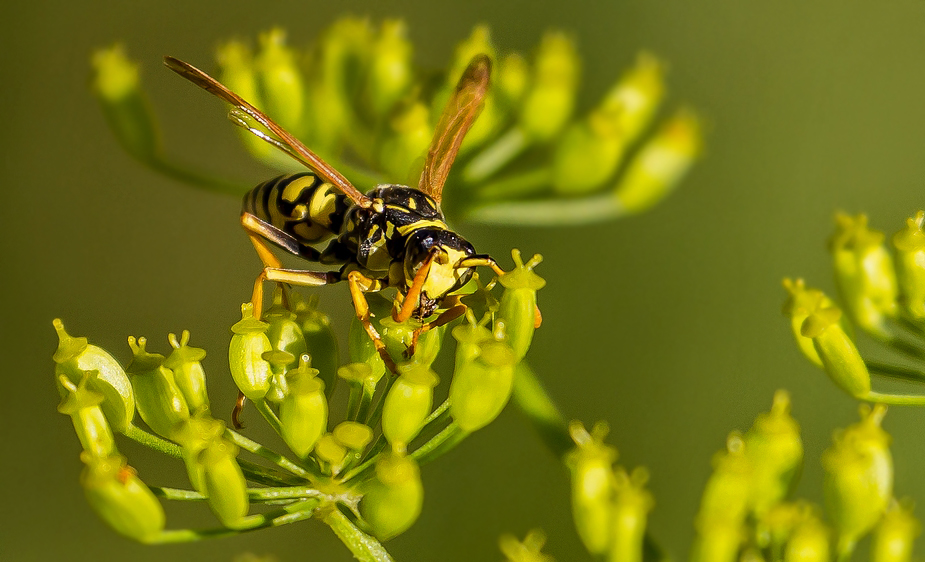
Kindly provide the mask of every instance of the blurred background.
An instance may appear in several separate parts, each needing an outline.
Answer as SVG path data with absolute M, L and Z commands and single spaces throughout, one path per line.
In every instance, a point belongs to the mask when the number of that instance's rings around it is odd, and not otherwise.
M 0 467 L 4 507 L 0 520 L 0 557 L 4 560 L 229 560 L 244 551 L 290 560 L 350 560 L 350 554 L 321 523 L 311 522 L 199 544 L 145 547 L 116 536 L 91 513 L 78 484 L 80 449 L 69 420 L 55 411 L 58 399 L 52 383 L 53 317 L 127 361 L 126 335 L 147 335 L 163 351 L 166 332 L 190 329 L 194 345 L 204 347 L 215 412 L 226 412 L 233 400 L 224 357 L 231 326 L 248 295 L 259 264 L 238 224 L 239 200 L 188 188 L 149 171 L 125 153 L 110 132 L 89 89 L 91 51 L 120 40 L 142 65 L 142 76 L 171 154 L 248 185 L 274 174 L 247 158 L 217 103 L 161 67 L 162 55 L 171 54 L 212 70 L 216 43 L 283 25 L 293 45 L 305 45 L 338 16 L 406 19 L 419 63 L 439 69 L 476 24 L 489 24 L 498 49 L 530 53 L 546 29 L 573 33 L 584 61 L 579 112 L 589 109 L 644 48 L 670 63 L 668 107 L 694 106 L 708 122 L 707 152 L 677 192 L 648 214 L 600 225 L 551 229 L 455 225 L 480 249 L 508 265 L 510 247 L 546 256 L 539 270 L 549 284 L 539 295 L 545 323 L 535 338 L 530 360 L 567 416 L 589 423 L 605 418 L 625 467 L 647 466 L 657 504 L 650 518 L 650 532 L 677 558 L 686 558 L 702 487 L 729 431 L 748 428 L 779 388 L 789 389 L 806 445 L 806 463 L 797 495 L 821 503 L 819 454 L 830 442 L 832 430 L 857 421 L 857 405 L 798 354 L 781 311 L 783 276 L 798 276 L 834 294 L 826 246 L 834 210 L 869 213 L 873 226 L 891 233 L 925 203 L 925 3 L 843 1 L 748 3 L 730 1 L 460 2 L 200 2 L 180 8 L 165 2 L 35 2 L 7 5 L 3 32 L 0 147 L 3 191 L 0 221 L 3 268 L 3 461 Z M 563 561 L 588 559 L 572 528 L 566 472 L 512 407 L 499 420 L 423 470 L 426 495 L 423 516 L 413 528 L 387 545 L 397 560 L 499 560 L 498 534 L 543 528 L 549 537 L 546 551 Z M 893 407 L 884 424 L 894 438 L 897 496 L 925 499 L 922 409 Z M 346 291 L 338 288 L 322 293 L 322 304 L 345 330 L 351 311 Z M 120 446 L 148 482 L 158 479 L 157 456 L 128 445 Z M 168 511 L 169 527 L 213 524 L 202 507 Z

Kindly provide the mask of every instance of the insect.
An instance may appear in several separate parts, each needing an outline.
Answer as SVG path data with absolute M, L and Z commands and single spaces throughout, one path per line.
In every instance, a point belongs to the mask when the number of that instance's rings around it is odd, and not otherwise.
M 166 67 L 233 106 L 229 117 L 238 124 L 308 167 L 311 171 L 278 177 L 258 185 L 245 196 L 241 220 L 264 266 L 255 283 L 252 300 L 258 314 L 262 307 L 264 281 L 306 286 L 318 286 L 347 281 L 357 315 L 385 362 L 394 370 L 395 366 L 370 318 L 370 311 L 364 293 L 389 288 L 398 289 L 392 318 L 401 323 L 411 318 L 423 321 L 439 312 L 438 318 L 417 331 L 452 320 L 466 311 L 455 294 L 471 277 L 476 267 L 488 266 L 499 275 L 505 273 L 490 255 L 478 254 L 470 243 L 447 226 L 440 205 L 443 187 L 464 138 L 483 107 L 491 70 L 490 58 L 483 54 L 474 57 L 461 77 L 436 126 L 417 188 L 392 184 L 379 185 L 364 195 L 346 178 L 254 106 L 199 69 L 172 57 L 165 57 Z M 314 271 L 284 268 L 267 243 L 303 258 L 324 265 L 341 266 L 333 271 Z M 249 125 L 248 117 L 265 128 L 266 132 Z

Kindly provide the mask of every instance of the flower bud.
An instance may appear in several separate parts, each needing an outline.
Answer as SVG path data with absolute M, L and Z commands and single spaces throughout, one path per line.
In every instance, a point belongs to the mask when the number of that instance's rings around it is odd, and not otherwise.
M 605 422 L 597 422 L 589 433 L 579 421 L 574 421 L 569 424 L 569 431 L 577 447 L 566 456 L 566 462 L 571 474 L 571 497 L 573 517 L 579 536 L 590 553 L 597 555 L 604 555 L 612 543 L 614 527 L 614 516 L 613 501 L 616 483 L 612 466 L 617 457 L 616 449 L 602 442 L 610 430 Z
M 328 405 L 324 392 L 324 383 L 316 376 L 319 371 L 310 367 L 309 356 L 303 355 L 298 369 L 290 371 L 286 374 L 289 388 L 289 392 L 279 405 L 279 415 L 283 439 L 293 452 L 301 458 L 305 458 L 311 452 L 321 435 L 326 431 L 328 414 Z
M 360 452 L 373 440 L 373 430 L 368 426 L 361 423 L 349 421 L 339 423 L 331 433 L 338 442 L 351 451 Z
M 695 525 L 697 529 L 697 536 L 691 558 L 692 562 L 718 562 L 733 561 L 742 539 L 743 524 L 751 496 L 752 468 L 750 460 L 746 455 L 744 441 L 740 435 L 733 433 L 727 440 L 727 450 L 715 456 L 713 462 L 714 470 L 705 487 Z
M 87 339 L 82 337 L 72 337 L 66 331 L 60 319 L 55 319 L 53 323 L 59 339 L 58 347 L 53 357 L 56 364 L 55 371 L 59 394 L 63 397 L 68 394 L 67 388 L 63 386 L 60 376 L 64 375 L 74 386 L 80 384 L 86 374 L 93 371 L 98 373 L 88 381 L 89 389 L 101 393 L 105 399 L 100 405 L 110 425 L 117 431 L 122 432 L 133 419 L 135 411 L 135 403 L 134 392 L 130 381 L 124 370 L 117 360 L 100 347 L 88 344 Z
M 772 552 L 782 552 L 784 546 L 789 539 L 794 529 L 811 511 L 812 507 L 803 501 L 791 502 L 782 501 L 774 504 L 764 511 L 756 515 L 755 522 L 755 544 L 761 548 L 770 548 Z
M 527 91 L 530 80 L 530 70 L 524 58 L 519 53 L 508 53 L 501 59 L 497 73 L 496 85 L 500 96 L 508 106 L 514 106 L 520 103 Z
M 180 444 L 183 450 L 183 459 L 185 463 L 189 480 L 194 489 L 205 495 L 207 494 L 205 479 L 204 468 L 200 458 L 201 453 L 214 441 L 221 438 L 225 430 L 225 424 L 219 420 L 211 417 L 205 412 L 200 412 L 191 417 L 178 428 L 174 435 L 175 441 Z
M 382 141 L 378 157 L 386 173 L 400 181 L 404 178 L 411 183 L 415 175 L 419 175 L 424 156 L 432 139 L 433 131 L 430 121 L 430 110 L 423 102 L 416 101 L 396 113 L 389 121 L 389 135 Z
M 347 449 L 331 434 L 329 433 L 322 436 L 315 445 L 315 454 L 319 460 L 326 462 L 330 466 L 332 475 L 339 473 L 344 463 L 347 459 Z
M 504 320 L 507 334 L 507 341 L 513 349 L 517 360 L 520 361 L 525 355 L 531 344 L 536 322 L 536 292 L 545 286 L 546 281 L 532 271 L 542 260 L 542 256 L 538 254 L 534 255 L 525 265 L 522 261 L 520 251 L 515 249 L 512 253 L 512 257 L 515 263 L 515 268 L 510 272 L 506 273 L 499 278 L 499 283 L 506 289 L 502 295 L 499 313 Z
M 99 100 L 109 125 L 124 148 L 135 157 L 143 161 L 153 160 L 157 155 L 159 142 L 155 124 L 148 104 L 140 89 L 138 64 L 128 59 L 123 46 L 117 44 L 110 48 L 97 51 L 92 58 L 95 74 L 93 82 L 93 89 Z
M 274 350 L 286 351 L 296 359 L 307 352 L 307 346 L 300 326 L 296 319 L 296 314 L 287 309 L 282 303 L 283 295 L 282 290 L 278 288 L 274 295 L 273 305 L 263 314 L 263 320 L 269 324 L 266 334 Z
M 349 332 L 348 349 L 351 362 L 368 364 L 371 368 L 373 377 L 378 381 L 385 373 L 386 367 L 373 342 L 358 319 L 354 317 Z M 379 319 L 390 317 L 392 304 L 379 294 L 367 294 L 367 298 L 371 312 L 372 320 L 377 325 Z
M 890 437 L 880 426 L 887 407 L 878 404 L 872 409 L 866 405 L 861 407 L 861 420 L 835 436 L 834 445 L 823 453 L 822 462 L 825 471 L 824 488 L 827 511 L 839 536 L 838 549 L 840 556 L 849 555 L 857 540 L 870 531 L 882 517 L 892 497 L 893 467 L 889 446 Z
M 807 517 L 795 527 L 787 544 L 784 553 L 784 562 L 830 562 L 829 529 L 814 515 Z
M 256 65 L 266 105 L 265 112 L 284 128 L 297 133 L 301 131 L 305 101 L 304 98 L 305 90 L 302 77 L 295 59 L 295 53 L 286 44 L 286 32 L 280 28 L 274 28 L 259 35 L 260 49 L 256 58 Z
M 249 508 L 249 501 L 246 482 L 242 471 L 236 459 L 238 448 L 226 439 L 221 437 L 211 440 L 199 455 L 198 460 L 201 466 L 205 491 L 210 508 L 224 526 L 234 528 L 240 525 Z
M 554 562 L 554 558 L 541 552 L 546 540 L 545 534 L 540 529 L 535 529 L 528 532 L 523 541 L 519 541 L 512 535 L 508 534 L 502 535 L 499 539 L 499 547 L 508 562 Z
M 259 109 L 265 107 L 258 83 L 257 73 L 251 50 L 246 44 L 238 41 L 230 41 L 218 47 L 216 57 L 219 66 L 218 79 L 228 88 Z M 247 150 L 255 157 L 262 160 L 272 159 L 275 151 L 273 146 L 257 137 L 244 128 L 238 128 L 240 137 Z
M 473 30 L 469 37 L 458 44 L 455 50 L 453 60 L 446 75 L 446 81 L 442 89 L 432 98 L 432 121 L 437 122 L 465 70 L 476 55 L 486 54 L 493 63 L 497 57 L 496 50 L 491 40 L 489 29 L 484 25 L 478 25 Z M 503 120 L 502 108 L 500 108 L 490 87 L 483 101 L 484 104 L 478 117 L 473 123 L 466 135 L 460 149 L 461 154 L 484 143 L 496 133 Z
M 458 362 L 452 380 L 449 393 L 451 415 L 462 430 L 471 432 L 481 428 L 493 421 L 500 413 L 510 398 L 513 386 L 514 366 L 517 361 L 515 354 L 507 342 L 495 338 L 481 341 L 477 344 L 477 356 Z M 504 324 L 499 320 L 498 326 L 503 329 Z
M 409 528 L 419 516 L 423 503 L 423 489 L 418 466 L 412 458 L 393 453 L 382 455 L 376 463 L 376 477 L 363 487 L 363 496 L 359 504 L 360 513 L 378 538 L 386 540 L 400 534 Z
M 855 345 L 840 324 L 842 313 L 835 305 L 811 312 L 801 326 L 801 334 L 812 339 L 816 351 L 822 362 L 825 371 L 836 384 L 855 398 L 865 398 L 871 391 L 869 372 Z
M 205 374 L 200 361 L 206 356 L 206 350 L 188 346 L 190 334 L 188 330 L 184 330 L 179 340 L 174 333 L 168 334 L 168 340 L 174 349 L 164 362 L 164 366 L 173 372 L 175 381 L 183 396 L 191 412 L 209 411 L 209 399 L 207 393 Z
M 615 472 L 615 497 L 613 505 L 613 519 L 612 542 L 609 549 L 608 560 L 612 562 L 643 562 L 643 545 L 648 514 L 654 506 L 654 500 L 651 493 L 644 488 L 649 474 L 643 469 L 635 469 L 631 476 L 621 468 Z
M 925 222 L 925 211 L 918 211 L 914 217 L 907 219 L 905 228 L 896 233 L 891 240 L 896 250 L 896 265 L 900 294 L 900 303 L 910 316 L 920 321 L 925 320 L 925 232 L 922 227 Z
M 169 439 L 173 439 L 173 436 L 179 425 L 189 419 L 190 415 L 188 405 L 174 379 L 173 373 L 163 365 L 164 355 L 146 352 L 146 339 L 129 337 L 128 342 L 134 356 L 131 363 L 126 370 L 131 379 L 136 398 L 136 406 L 141 417 L 154 432 Z
M 126 464 L 123 456 L 98 457 L 84 451 L 80 458 L 86 465 L 81 475 L 81 484 L 84 489 L 88 502 L 93 509 L 109 526 L 122 535 L 142 542 L 153 539 L 164 529 L 165 517 L 162 506 L 152 492 L 136 475 L 134 470 Z
M 565 195 L 579 195 L 588 193 L 603 185 L 614 173 L 623 155 L 625 146 L 613 119 L 599 109 L 592 112 L 586 120 L 571 125 L 562 136 L 556 147 L 553 160 L 552 173 L 553 188 L 557 193 Z
M 913 507 L 910 503 L 905 505 L 901 502 L 893 502 L 888 509 L 876 530 L 872 544 L 871 557 L 871 562 L 909 562 L 912 558 L 912 554 L 914 539 L 921 533 L 921 526 L 913 514 Z
M 411 43 L 407 37 L 407 26 L 402 20 L 386 20 L 381 24 L 379 32 L 372 45 L 370 63 L 363 98 L 370 113 L 377 119 L 386 116 L 399 100 L 406 94 L 414 79 L 412 60 L 413 51 Z
M 790 317 L 793 334 L 800 349 L 807 358 L 819 367 L 823 366 L 812 340 L 801 333 L 802 325 L 808 316 L 820 310 L 834 306 L 834 302 L 821 291 L 811 288 L 807 288 L 803 279 L 792 280 L 788 278 L 783 280 L 783 285 L 790 294 L 783 307 L 783 314 Z
M 410 364 L 399 367 L 399 375 L 386 396 L 382 415 L 382 431 L 384 436 L 396 451 L 403 451 L 406 446 L 422 429 L 424 421 L 431 411 L 433 400 L 433 390 L 440 380 L 431 369 L 420 365 Z
M 247 303 L 242 306 L 242 320 L 231 327 L 233 334 L 229 348 L 229 366 L 234 381 L 240 390 L 248 399 L 259 400 L 267 393 L 271 371 L 271 364 L 262 357 L 264 353 L 272 350 L 272 346 L 266 332 L 269 325 L 254 318 L 253 303 Z
M 262 354 L 262 358 L 270 364 L 272 373 L 269 380 L 269 387 L 263 399 L 276 403 L 280 403 L 290 393 L 289 384 L 285 374 L 288 367 L 295 362 L 295 357 L 289 353 L 277 350 L 273 350 Z
M 783 500 L 790 488 L 795 475 L 801 468 L 803 457 L 803 447 L 798 423 L 790 415 L 790 399 L 787 392 L 780 390 L 775 393 L 771 411 L 759 415 L 751 429 L 745 435 L 745 453 L 752 465 L 751 503 L 753 511 L 759 516 L 777 503 Z
M 867 215 L 860 214 L 855 218 L 839 212 L 836 216 L 836 230 L 829 242 L 837 285 L 853 321 L 867 331 L 882 337 L 889 337 L 889 331 L 885 324 L 887 317 L 895 316 L 898 289 L 892 260 L 883 243 L 884 233 L 869 229 Z
M 613 193 L 614 197 L 625 212 L 635 214 L 647 210 L 665 198 L 681 181 L 702 151 L 702 126 L 698 117 L 691 110 L 680 110 L 659 128 L 655 135 L 643 144 L 628 163 Z
M 313 302 L 310 298 L 308 303 L 300 301 L 295 305 L 296 320 L 300 325 L 311 360 L 311 366 L 319 371 L 318 376 L 325 384 L 326 393 L 330 395 L 336 380 L 336 375 L 340 362 L 338 350 L 338 341 L 330 325 L 329 316 L 317 309 L 317 296 Z
M 109 457 L 118 453 L 115 444 L 112 432 L 100 405 L 105 400 L 103 395 L 88 388 L 88 382 L 98 372 L 94 371 L 84 375 L 79 384 L 75 386 L 65 375 L 61 375 L 59 383 L 69 392 L 58 407 L 58 412 L 71 416 L 74 427 L 84 451 L 101 458 Z
M 534 61 L 535 68 L 533 82 L 522 103 L 519 118 L 519 126 L 529 137 L 540 142 L 550 141 L 561 131 L 571 117 L 574 107 L 578 80 L 580 72 L 580 62 L 573 40 L 561 32 L 548 32 L 542 39 Z

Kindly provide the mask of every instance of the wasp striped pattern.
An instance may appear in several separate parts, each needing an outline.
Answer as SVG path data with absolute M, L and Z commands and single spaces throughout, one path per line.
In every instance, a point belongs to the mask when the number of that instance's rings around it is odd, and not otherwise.
M 344 216 L 349 205 L 345 196 L 331 184 L 324 181 L 313 173 L 302 172 L 277 177 L 260 184 L 245 195 L 242 211 L 258 218 L 292 237 L 299 244 L 300 250 L 299 255 L 308 259 L 317 259 L 318 253 L 314 246 L 339 232 L 343 224 Z

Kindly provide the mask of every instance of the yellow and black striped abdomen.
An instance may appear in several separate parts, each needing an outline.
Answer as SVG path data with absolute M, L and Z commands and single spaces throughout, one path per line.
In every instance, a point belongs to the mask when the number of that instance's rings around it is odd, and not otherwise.
M 342 226 L 345 213 L 349 205 L 347 199 L 341 192 L 312 173 L 302 172 L 277 177 L 262 183 L 246 194 L 243 201 L 243 211 L 253 215 L 292 237 L 302 246 L 310 248 L 339 232 Z M 310 255 L 315 252 L 299 253 L 305 255 Z

